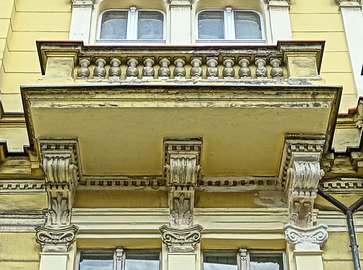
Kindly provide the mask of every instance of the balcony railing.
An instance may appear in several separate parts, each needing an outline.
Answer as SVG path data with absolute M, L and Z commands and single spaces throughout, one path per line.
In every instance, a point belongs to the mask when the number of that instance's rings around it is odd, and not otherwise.
M 268 84 L 273 83 L 302 84 L 308 84 L 312 81 L 320 80 L 319 73 L 324 43 L 319 41 L 292 41 L 280 42 L 276 45 L 244 46 L 150 46 L 84 46 L 82 42 L 63 42 L 37 41 L 42 71 L 47 82 L 53 79 L 63 79 L 72 80 L 76 83 L 99 82 L 109 83 L 138 82 L 153 82 L 157 83 L 180 82 L 188 83 L 227 82 Z

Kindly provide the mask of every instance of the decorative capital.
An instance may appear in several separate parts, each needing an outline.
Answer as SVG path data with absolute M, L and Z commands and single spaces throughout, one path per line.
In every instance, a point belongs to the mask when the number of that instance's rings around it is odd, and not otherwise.
M 171 7 L 176 6 L 191 6 L 194 2 L 194 0 L 168 0 L 168 4 L 169 3 Z
M 324 224 L 320 224 L 313 227 L 307 228 L 302 228 L 295 226 L 291 224 L 288 224 L 284 226 L 285 232 L 285 237 L 288 243 L 295 245 L 295 250 L 313 250 L 320 249 L 320 247 L 326 243 L 328 238 L 328 234 L 327 230 L 328 226 Z
M 72 7 L 92 7 L 92 9 L 95 3 L 95 0 L 72 0 Z
M 340 7 L 348 8 L 353 7 L 353 8 L 360 7 L 361 9 L 362 5 L 362 0 L 337 0 L 337 4 L 338 3 Z
M 36 232 L 36 241 L 41 245 L 44 252 L 48 251 L 55 252 L 67 252 L 71 244 L 75 241 L 75 237 L 78 230 L 78 226 L 73 225 L 55 229 L 47 226 L 39 226 L 35 228 Z
M 165 157 L 165 167 L 167 182 L 169 186 L 196 186 L 200 168 L 200 157 L 202 142 L 199 140 L 185 140 L 183 141 L 164 141 Z
M 195 226 L 183 229 L 179 229 L 170 227 L 164 224 L 160 229 L 162 236 L 162 241 L 168 246 L 169 252 L 176 253 L 191 253 L 195 252 L 196 245 L 200 242 L 201 236 L 201 232 L 203 229 L 203 227 L 199 225 L 195 225 Z
M 289 7 L 290 5 L 290 0 L 267 0 L 268 6 L 271 7 Z

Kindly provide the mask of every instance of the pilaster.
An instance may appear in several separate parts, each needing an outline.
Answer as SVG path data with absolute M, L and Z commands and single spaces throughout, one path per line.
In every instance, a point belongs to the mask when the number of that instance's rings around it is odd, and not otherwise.
M 92 11 L 94 6 L 95 0 L 72 0 L 72 11 L 71 24 L 69 36 L 69 40 L 82 40 L 85 44 L 89 44 L 89 37 L 90 33 L 91 19 Z
M 352 71 L 354 79 L 358 97 L 363 95 L 363 82 L 361 74 L 363 59 L 363 50 L 361 49 L 361 45 L 363 42 L 363 32 L 360 30 L 363 29 L 363 24 L 362 1 L 360 0 L 336 0 L 339 5 L 343 21 L 345 33 L 346 38 L 350 57 L 350 61 L 352 66 Z
M 45 224 L 35 228 L 36 232 L 36 241 L 41 245 L 42 249 L 40 264 L 40 270 L 66 270 L 68 262 L 70 248 L 74 242 L 78 230 L 77 226 L 71 224 L 71 213 L 74 196 L 79 176 L 78 171 L 79 167 L 78 162 L 78 154 L 77 142 L 73 140 L 40 140 L 40 148 L 42 156 L 42 168 L 45 174 L 46 188 L 48 199 L 48 208 L 45 212 Z
M 299 138 L 293 136 L 285 140 L 284 157 L 284 161 L 281 170 L 280 180 L 286 191 L 290 215 L 290 223 L 285 226 L 285 237 L 288 243 L 294 246 L 294 254 L 297 270 L 311 269 L 316 270 L 323 270 L 321 246 L 326 242 L 328 237 L 327 226 L 323 224 L 315 225 L 313 219 L 313 211 L 314 201 L 317 196 L 317 190 L 320 179 L 323 177 L 324 173 L 320 166 L 321 159 L 323 152 L 325 141 L 323 137 L 303 137 Z
M 271 29 L 272 37 L 272 41 L 275 45 L 279 40 L 291 40 L 292 36 L 291 23 L 289 14 L 290 0 L 268 0 L 268 7 L 270 18 Z
M 201 140 L 186 140 L 182 141 L 164 141 L 165 153 L 165 173 L 169 190 L 170 223 L 162 226 L 160 229 L 162 235 L 162 239 L 168 250 L 167 269 L 195 269 L 197 252 L 199 248 L 199 243 L 201 238 L 202 226 L 193 224 L 194 203 L 195 187 L 199 176 L 200 166 Z
M 170 18 L 169 32 L 170 40 L 170 44 L 191 44 L 192 42 L 192 12 L 192 0 L 169 0 Z

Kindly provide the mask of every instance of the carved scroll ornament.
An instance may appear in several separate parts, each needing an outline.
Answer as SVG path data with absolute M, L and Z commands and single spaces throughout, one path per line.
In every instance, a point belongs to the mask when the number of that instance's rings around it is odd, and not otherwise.
M 172 228 L 164 224 L 160 229 L 162 236 L 162 241 L 168 246 L 169 252 L 176 253 L 191 253 L 195 251 L 196 245 L 200 242 L 201 236 L 201 232 L 203 229 L 201 225 L 197 225 L 183 229 Z
M 39 226 L 35 228 L 36 232 L 36 240 L 42 247 L 44 251 L 50 251 L 67 252 L 71 244 L 75 241 L 75 237 L 79 227 L 72 225 L 61 228 L 54 229 L 54 228 L 46 226 Z
M 302 228 L 289 224 L 285 225 L 285 237 L 288 242 L 292 244 L 296 245 L 296 249 L 313 249 L 321 246 L 325 244 L 328 238 L 327 225 L 323 224 L 318 225 L 310 228 Z

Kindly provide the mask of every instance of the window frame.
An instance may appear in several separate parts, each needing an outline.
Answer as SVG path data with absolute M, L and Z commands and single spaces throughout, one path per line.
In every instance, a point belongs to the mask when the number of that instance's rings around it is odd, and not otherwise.
M 162 270 L 162 250 L 160 249 L 125 249 L 121 247 L 116 247 L 118 248 L 90 249 L 78 249 L 76 257 L 75 270 L 80 270 L 80 268 L 81 256 L 82 252 L 90 254 L 108 254 L 108 255 L 112 254 L 113 259 L 112 270 L 125 270 L 126 264 L 126 257 L 127 253 L 135 254 L 140 253 L 158 253 L 159 255 L 159 270 Z M 122 262 L 121 269 L 117 267 L 116 263 L 115 265 L 117 250 L 121 249 L 122 251 Z
M 199 10 L 196 14 L 195 33 L 196 31 L 196 43 L 255 43 L 261 43 L 265 44 L 267 42 L 265 26 L 264 18 L 261 12 L 257 11 L 253 9 L 248 9 L 238 8 L 227 7 L 223 8 L 208 8 Z M 199 39 L 199 15 L 206 11 L 223 11 L 224 24 L 224 28 L 225 38 L 223 39 Z M 250 12 L 254 13 L 258 15 L 260 21 L 261 33 L 261 39 L 235 39 L 235 22 L 234 13 L 239 11 L 246 12 Z M 230 11 L 230 15 L 228 14 Z
M 246 249 L 241 248 L 239 249 L 210 249 L 203 250 L 201 251 L 200 262 L 200 270 L 204 270 L 204 252 L 209 253 L 234 253 L 237 259 L 237 270 L 249 270 L 251 269 L 250 264 L 250 255 L 257 255 L 266 254 L 266 256 L 281 255 L 282 259 L 282 262 L 283 270 L 289 270 L 286 256 L 286 252 L 282 250 L 256 250 L 250 249 L 252 250 Z M 247 269 L 242 269 L 241 260 L 241 250 L 246 250 Z
M 164 11 L 156 9 L 138 9 L 134 6 L 131 6 L 129 9 L 125 8 L 114 8 L 106 9 L 99 13 L 97 25 L 96 40 L 96 44 L 103 44 L 126 43 L 166 43 L 166 15 Z M 110 11 L 126 11 L 127 13 L 126 39 L 101 39 L 101 33 L 102 19 L 104 14 Z M 163 35 L 162 39 L 137 39 L 138 29 L 138 20 L 139 12 L 143 12 L 145 11 L 151 11 L 158 12 L 162 15 L 163 21 L 162 32 L 163 30 Z M 135 14 L 133 15 L 133 11 Z

